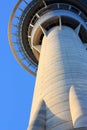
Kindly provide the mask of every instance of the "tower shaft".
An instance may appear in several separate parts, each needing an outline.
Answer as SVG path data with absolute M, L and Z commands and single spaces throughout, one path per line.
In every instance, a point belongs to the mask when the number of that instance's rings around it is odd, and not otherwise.
M 87 122 L 86 124 L 87 118 L 87 99 L 86 101 L 87 95 L 86 97 L 87 85 L 87 53 L 77 33 L 72 29 L 68 27 L 64 26 L 61 29 L 57 26 L 51 29 L 50 29 L 46 36 L 44 36 L 41 47 L 41 51 L 38 70 L 36 84 L 34 92 L 33 102 L 32 107 L 30 121 L 28 130 L 70 130 L 75 128 L 86 127 L 87 127 Z M 84 100 L 81 100 L 83 96 Z

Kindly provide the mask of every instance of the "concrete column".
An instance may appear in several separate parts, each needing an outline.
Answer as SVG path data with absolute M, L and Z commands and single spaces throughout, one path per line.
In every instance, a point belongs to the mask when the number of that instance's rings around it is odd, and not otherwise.
M 59 27 L 55 27 L 49 30 L 47 36 L 44 36 L 42 43 L 41 51 L 38 70 L 36 84 L 34 92 L 34 95 L 32 107 L 30 121 L 29 129 L 27 130 L 70 130 L 75 128 L 86 127 L 87 127 L 87 99 L 87 52 L 80 39 L 73 29 L 72 29 L 68 27 L 64 26 L 60 29 Z M 73 95 L 72 89 L 72 85 L 76 93 Z M 76 95 L 77 98 L 75 98 L 74 99 L 74 95 Z M 78 101 L 74 102 L 75 99 Z M 70 94 L 70 98 L 69 100 L 69 96 Z

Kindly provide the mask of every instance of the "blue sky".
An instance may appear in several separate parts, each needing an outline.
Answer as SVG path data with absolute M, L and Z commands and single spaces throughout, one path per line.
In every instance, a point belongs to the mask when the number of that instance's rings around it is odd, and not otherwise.
M 0 46 L 1 44 L 0 49 L 0 130 L 25 130 L 27 129 L 29 117 L 31 105 L 32 100 L 32 96 L 35 82 L 35 77 L 34 77 L 27 72 L 18 64 L 11 51 L 8 40 L 8 26 L 9 18 L 13 8 L 15 5 L 17 1 L 18 0 L 3 0 L 1 1 L 0 14 Z

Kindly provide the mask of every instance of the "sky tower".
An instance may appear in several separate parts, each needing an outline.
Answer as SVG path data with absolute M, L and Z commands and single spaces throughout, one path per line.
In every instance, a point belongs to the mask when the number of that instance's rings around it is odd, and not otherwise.
M 18 0 L 18 1 L 12 13 L 9 24 L 9 40 L 12 51 L 14 55 L 18 61 L 26 70 L 32 74 L 37 77 L 36 82 L 34 93 L 32 106 L 30 119 L 29 123 L 28 130 L 87 130 L 87 1 L 85 0 L 27 0 Z

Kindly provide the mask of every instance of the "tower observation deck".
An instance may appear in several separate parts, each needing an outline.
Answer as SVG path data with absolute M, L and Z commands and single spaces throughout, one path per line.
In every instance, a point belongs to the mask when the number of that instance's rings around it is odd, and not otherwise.
M 87 130 L 87 0 L 29 0 L 18 0 L 18 1 L 14 9 L 10 18 L 9 27 L 9 33 L 8 31 L 10 45 L 13 53 L 16 58 L 21 65 L 29 72 L 35 76 L 37 76 L 33 99 L 30 119 L 29 123 L 28 130 Z

